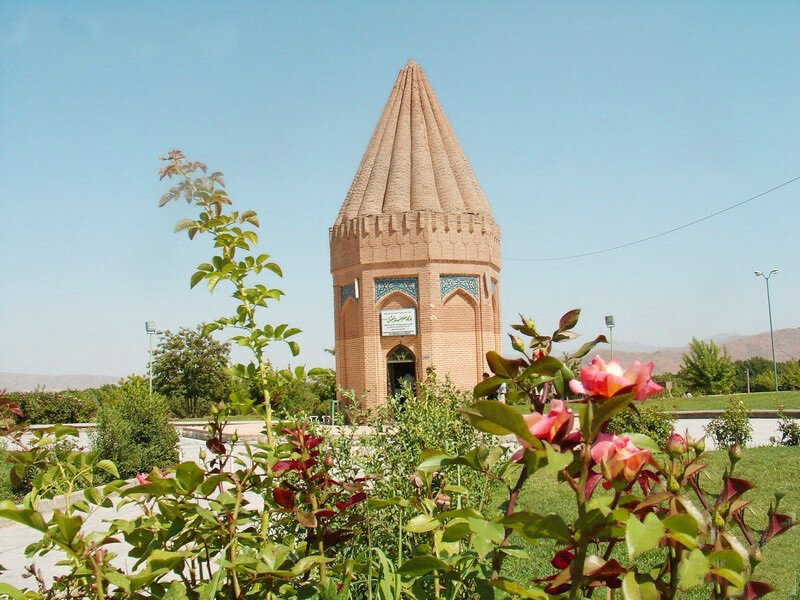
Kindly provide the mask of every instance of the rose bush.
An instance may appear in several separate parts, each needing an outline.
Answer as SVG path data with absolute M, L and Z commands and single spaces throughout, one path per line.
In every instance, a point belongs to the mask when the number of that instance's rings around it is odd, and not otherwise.
M 239 395 L 212 407 L 205 449 L 198 463 L 186 462 L 121 481 L 115 465 L 91 452 L 58 457 L 52 445 L 77 432 L 65 426 L 39 430 L 31 436 L 12 422 L 20 407 L 0 398 L 0 425 L 18 449 L 9 454 L 15 471 L 40 470 L 21 506 L 0 501 L 0 516 L 34 528 L 40 538 L 25 550 L 29 557 L 58 552 L 66 572 L 51 582 L 32 566 L 30 587 L 24 592 L 0 582 L 0 593 L 13 598 L 325 599 L 522 598 L 585 598 L 619 589 L 624 600 L 677 599 L 699 586 L 704 596 L 753 600 L 771 591 L 770 584 L 755 579 L 763 545 L 795 524 L 780 508 L 780 494 L 770 506 L 762 529 L 755 529 L 746 510 L 751 482 L 736 476 L 742 448 L 732 446 L 728 466 L 715 490 L 699 479 L 704 467 L 704 442 L 675 434 L 669 437 L 664 452 L 644 434 L 618 435 L 607 431 L 610 419 L 661 388 L 651 380 L 652 365 L 623 366 L 595 358 L 574 377 L 571 367 L 605 339 L 600 335 L 563 360 L 552 356 L 553 343 L 574 338 L 580 310 L 567 311 L 551 335 L 542 335 L 530 318 L 513 327 L 530 341 L 512 335 L 512 347 L 522 355 L 512 360 L 490 352 L 486 358 L 494 375 L 474 388 L 475 401 L 460 411 L 479 435 L 472 447 L 447 443 L 456 430 L 443 415 L 432 447 L 403 450 L 419 455 L 413 472 L 386 474 L 408 486 L 388 497 L 375 482 L 380 473 L 356 473 L 340 467 L 354 446 L 332 455 L 323 437 L 302 424 L 275 424 L 265 377 L 264 346 L 296 333 L 285 325 L 258 327 L 253 312 L 281 294 L 262 285 L 246 286 L 245 277 L 265 269 L 280 272 L 264 255 L 234 259 L 235 250 L 254 245 L 255 212 L 223 213 L 230 201 L 222 191 L 220 173 L 194 179 L 189 174 L 206 167 L 173 152 L 163 176 L 180 175 L 184 182 L 167 193 L 164 202 L 183 195 L 203 208 L 199 219 L 179 222 L 179 230 L 213 233 L 221 255 L 199 266 L 191 284 L 206 280 L 212 290 L 222 279 L 232 282 L 239 305 L 235 316 L 218 319 L 210 329 L 233 326 L 245 331 L 235 339 L 255 353 L 254 361 L 236 370 L 264 392 L 264 443 L 241 443 L 225 429 L 236 408 L 253 408 Z M 572 496 L 575 510 L 569 515 L 541 514 L 518 506 L 519 496 L 535 473 Z M 527 548 L 545 541 L 553 545 L 550 574 L 532 581 L 512 580 L 502 566 L 509 556 L 527 557 Z M 393 547 L 383 545 L 372 535 L 378 513 L 408 536 Z M 476 500 L 481 496 L 461 482 L 468 479 L 503 488 L 506 498 L 500 505 Z M 88 520 L 100 511 L 133 504 L 133 517 L 112 519 L 99 527 Z M 62 496 L 64 507 L 45 514 L 41 500 Z M 506 383 L 508 404 L 484 399 Z M 116 477 L 110 484 L 95 487 L 98 469 Z M 505 449 L 509 437 L 521 446 L 511 457 Z M 114 556 L 124 542 L 128 560 Z M 568 389 L 580 396 L 565 404 Z

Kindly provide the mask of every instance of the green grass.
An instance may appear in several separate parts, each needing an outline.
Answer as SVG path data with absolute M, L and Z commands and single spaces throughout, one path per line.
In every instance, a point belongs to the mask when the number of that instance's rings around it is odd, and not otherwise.
M 706 396 L 697 396 L 689 398 L 660 398 L 652 399 L 647 403 L 658 405 L 667 410 L 687 411 L 692 410 L 724 410 L 731 398 L 744 399 L 749 409 L 777 409 L 779 404 L 784 404 L 786 409 L 800 409 L 800 391 L 785 391 L 781 392 L 757 392 L 749 394 L 733 394 Z
M 745 494 L 744 498 L 753 500 L 752 509 L 746 516 L 747 522 L 761 529 L 766 521 L 765 513 L 776 489 L 786 494 L 781 503 L 781 512 L 797 513 L 800 506 L 800 448 L 765 447 L 747 449 L 741 462 L 737 465 L 736 475 L 754 482 L 757 487 Z M 763 550 L 764 560 L 755 571 L 755 578 L 769 583 L 778 590 L 767 596 L 767 600 L 788 600 L 796 598 L 796 588 L 800 575 L 800 528 L 794 528 L 770 541 Z M 534 511 L 541 514 L 558 513 L 570 523 L 576 514 L 574 496 L 565 483 L 554 485 L 552 475 L 536 473 L 523 489 L 517 507 Z M 529 548 L 530 560 L 510 557 L 504 563 L 504 575 L 522 583 L 552 574 L 555 570 L 548 564 L 554 553 L 554 545 L 543 543 Z M 709 452 L 706 459 L 708 466 L 706 470 L 711 478 L 704 480 L 705 489 L 714 489 L 713 482 L 718 482 L 728 459 L 726 452 Z M 626 560 L 623 546 L 615 555 L 621 562 Z M 698 590 L 691 598 L 701 598 L 705 595 Z M 512 544 L 521 542 L 512 538 Z

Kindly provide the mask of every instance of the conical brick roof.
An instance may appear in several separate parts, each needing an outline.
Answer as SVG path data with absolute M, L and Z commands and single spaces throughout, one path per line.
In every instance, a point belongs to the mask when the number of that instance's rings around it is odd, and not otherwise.
M 455 214 L 474 214 L 491 216 L 491 210 L 448 121 L 422 69 L 411 59 L 399 74 L 336 220 L 336 226 L 360 216 L 425 211 Z

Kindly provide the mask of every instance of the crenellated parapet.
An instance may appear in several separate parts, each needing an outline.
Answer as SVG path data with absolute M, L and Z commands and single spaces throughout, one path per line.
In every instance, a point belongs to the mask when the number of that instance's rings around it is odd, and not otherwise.
M 498 227 L 489 214 L 453 214 L 416 211 L 399 214 L 370 215 L 357 217 L 330 228 L 329 237 L 331 252 L 331 270 L 335 271 L 359 264 L 386 263 L 411 260 L 450 261 L 475 261 L 500 269 L 500 235 Z

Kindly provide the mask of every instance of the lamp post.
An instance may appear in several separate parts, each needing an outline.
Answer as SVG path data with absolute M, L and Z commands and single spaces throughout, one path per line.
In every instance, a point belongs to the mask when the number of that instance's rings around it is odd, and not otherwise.
M 153 378 L 152 367 L 153 345 L 153 336 L 156 332 L 156 326 L 155 322 L 151 321 L 146 321 L 145 326 L 146 332 L 149 336 L 149 360 L 148 364 L 149 384 L 149 393 L 152 398 L 152 390 Z
M 754 271 L 755 276 L 764 278 L 766 283 L 770 330 L 771 343 L 773 367 L 775 392 L 778 393 L 778 382 L 777 365 L 775 355 L 774 336 L 771 310 L 771 306 L 769 286 L 769 280 L 771 276 L 778 273 L 778 269 L 773 269 L 766 275 L 760 271 Z
M 615 326 L 614 319 L 614 315 L 606 315 L 605 318 L 605 323 L 609 331 L 609 339 L 611 355 L 612 360 L 614 358 L 613 341 L 613 327 Z

